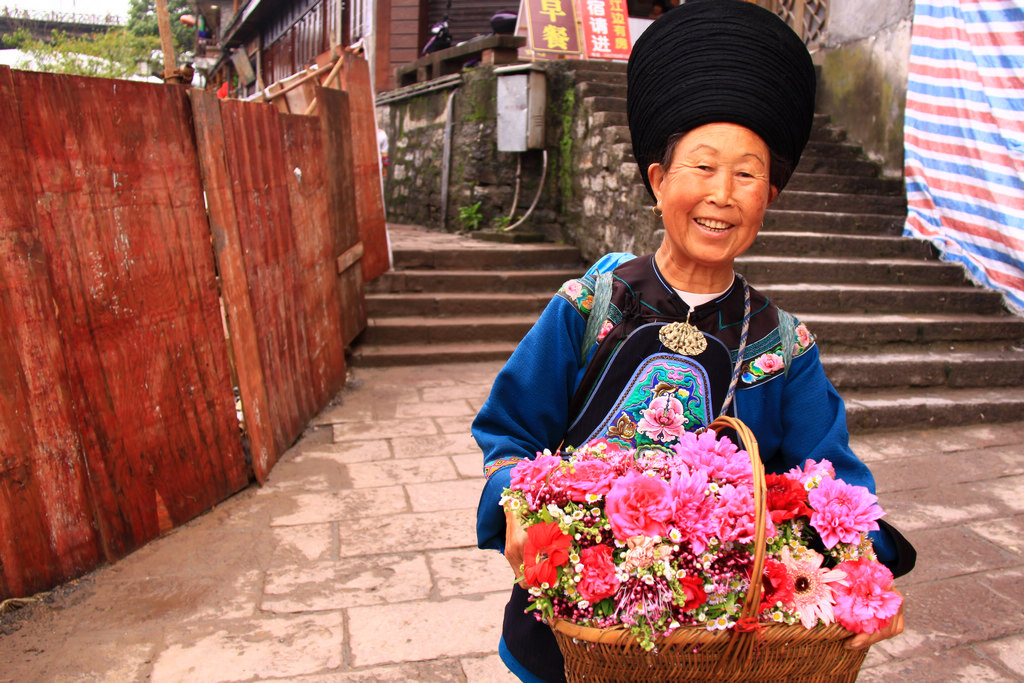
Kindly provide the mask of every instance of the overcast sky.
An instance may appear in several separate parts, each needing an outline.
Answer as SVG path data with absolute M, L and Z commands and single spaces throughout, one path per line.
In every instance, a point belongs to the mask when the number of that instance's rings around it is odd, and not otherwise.
M 5 6 L 11 9 L 40 11 L 47 12 L 54 11 L 64 13 L 107 15 L 111 14 L 126 17 L 128 13 L 129 0 L 0 0 L 0 6 Z

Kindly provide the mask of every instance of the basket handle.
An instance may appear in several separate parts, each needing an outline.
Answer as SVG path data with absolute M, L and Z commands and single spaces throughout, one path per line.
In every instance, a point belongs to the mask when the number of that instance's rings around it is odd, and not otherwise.
M 764 467 L 759 455 L 757 442 L 750 428 L 739 419 L 723 415 L 714 420 L 709 427 L 717 433 L 725 428 L 734 430 L 750 458 L 753 476 L 755 543 L 750 583 L 740 615 L 745 618 L 757 618 L 761 599 L 763 570 L 765 562 L 766 542 L 765 518 L 767 514 L 766 507 L 766 496 L 767 488 Z

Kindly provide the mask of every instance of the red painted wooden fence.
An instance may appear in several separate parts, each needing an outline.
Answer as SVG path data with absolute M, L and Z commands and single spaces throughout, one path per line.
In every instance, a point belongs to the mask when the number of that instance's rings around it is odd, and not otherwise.
M 175 525 L 185 522 L 265 473 L 344 382 L 344 325 L 366 324 L 361 288 L 349 288 L 337 271 L 338 256 L 353 247 L 338 236 L 329 188 L 353 178 L 336 149 L 325 155 L 325 138 L 346 121 L 279 115 L 271 106 L 228 102 L 179 87 L 13 71 L 0 66 L 0 182 L 0 398 L 0 599 L 40 591 L 123 555 Z M 233 395 L 236 384 L 242 396 L 245 434 L 254 457 L 248 466 Z

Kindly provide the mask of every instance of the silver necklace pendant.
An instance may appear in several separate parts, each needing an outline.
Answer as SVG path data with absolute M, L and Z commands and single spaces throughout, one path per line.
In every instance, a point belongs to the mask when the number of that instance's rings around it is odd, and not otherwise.
M 707 348 L 707 341 L 704 335 L 695 326 L 690 323 L 690 313 L 688 313 L 686 322 L 674 322 L 663 326 L 659 333 L 660 342 L 670 350 L 685 356 L 697 356 Z

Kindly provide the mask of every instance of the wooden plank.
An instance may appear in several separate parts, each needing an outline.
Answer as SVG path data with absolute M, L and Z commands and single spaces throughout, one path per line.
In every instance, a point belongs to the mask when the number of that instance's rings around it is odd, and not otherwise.
M 282 116 L 269 104 L 225 101 L 220 104 L 226 158 L 236 205 L 236 217 L 253 311 L 259 353 L 277 451 L 282 453 L 303 430 L 308 419 L 316 410 L 309 364 L 305 356 L 307 348 L 305 311 L 302 304 L 301 273 L 289 195 L 288 177 L 294 170 L 288 166 L 283 149 Z
M 334 241 L 334 258 L 340 256 L 360 241 L 359 227 L 356 215 L 351 127 L 348 94 L 339 90 L 319 88 L 316 95 L 320 104 L 317 110 L 323 133 L 323 147 L 326 158 L 327 179 L 325 190 L 328 202 L 328 214 Z M 341 325 L 343 342 L 348 346 L 366 326 L 367 319 L 363 276 L 360 269 L 351 268 L 336 276 L 341 308 Z
M 298 269 L 301 274 L 300 287 L 308 346 L 305 354 L 309 364 L 315 411 L 325 406 L 344 385 L 346 364 L 341 334 L 341 309 L 334 265 L 334 238 L 329 220 L 327 198 L 324 192 L 327 181 L 326 159 L 323 151 L 323 137 L 319 121 L 314 117 L 289 115 L 282 118 L 284 152 L 287 168 L 293 169 L 287 176 Z
M 89 488 L 105 550 L 110 558 L 120 557 L 174 525 L 185 522 L 245 485 L 248 479 L 234 412 L 227 350 L 221 321 L 214 265 L 185 90 L 180 87 L 13 71 L 35 191 L 38 233 L 50 263 L 49 273 L 89 477 Z
M 5 149 L 5 161 L 0 168 L 0 276 L 0 374 L 0 584 L 0 600 L 30 595 L 72 578 L 98 565 L 104 557 L 88 498 L 84 455 L 72 406 L 69 382 L 54 309 L 46 256 L 35 228 L 34 196 L 17 103 L 10 68 L 0 66 L 0 149 Z
M 360 56 L 347 52 L 343 55 L 344 63 L 341 79 L 342 87 L 349 95 L 356 208 L 360 239 L 363 243 L 365 252 L 361 262 L 364 281 L 371 281 L 390 269 L 391 257 L 386 230 L 386 218 L 382 190 L 380 160 L 375 119 L 375 110 L 368 62 Z
M 220 102 L 213 93 L 194 89 L 189 91 L 193 112 L 194 126 L 208 207 L 209 220 L 221 285 L 235 367 L 235 373 L 243 408 L 245 431 L 248 437 L 254 475 L 261 485 L 282 452 L 274 439 L 273 418 L 264 381 L 263 367 L 258 342 L 259 335 L 248 283 L 232 179 L 228 171 L 221 115 Z

